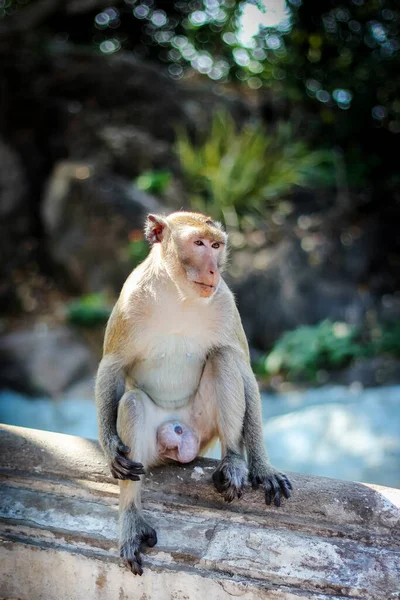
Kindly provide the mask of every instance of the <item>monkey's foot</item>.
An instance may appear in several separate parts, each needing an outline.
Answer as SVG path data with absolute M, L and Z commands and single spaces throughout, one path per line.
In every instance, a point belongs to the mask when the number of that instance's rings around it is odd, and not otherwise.
M 261 483 L 264 485 L 265 493 L 265 498 L 266 504 L 270 505 L 273 501 L 276 507 L 280 507 L 282 495 L 287 499 L 291 496 L 292 485 L 287 475 L 277 470 L 271 466 L 255 466 L 250 468 L 249 479 L 252 485 L 253 489 L 258 489 Z
M 141 463 L 131 461 L 127 456 L 131 450 L 120 441 L 118 437 L 112 441 L 110 451 L 110 464 L 109 464 L 111 473 L 114 478 L 122 480 L 140 481 L 140 474 L 145 474 L 145 469 Z
M 138 528 L 136 535 L 122 542 L 120 549 L 120 555 L 126 562 L 133 574 L 141 576 L 143 572 L 141 552 L 146 547 L 150 548 L 156 545 L 157 541 L 157 535 L 155 530 L 144 522 L 143 521 Z
M 221 493 L 227 502 L 231 502 L 236 498 L 241 498 L 248 476 L 248 471 L 246 461 L 239 454 L 230 453 L 222 460 L 213 474 L 212 478 L 217 491 Z

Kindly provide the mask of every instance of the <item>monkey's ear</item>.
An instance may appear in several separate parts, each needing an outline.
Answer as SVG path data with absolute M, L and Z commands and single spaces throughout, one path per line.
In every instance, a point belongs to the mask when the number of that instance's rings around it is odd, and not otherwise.
M 152 244 L 161 242 L 165 233 L 166 223 L 164 219 L 158 215 L 149 214 L 146 221 L 144 230 L 145 236 L 148 242 Z

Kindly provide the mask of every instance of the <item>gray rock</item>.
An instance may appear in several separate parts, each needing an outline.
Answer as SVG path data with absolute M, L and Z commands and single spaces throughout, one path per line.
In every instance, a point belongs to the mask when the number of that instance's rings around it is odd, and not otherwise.
M 83 378 L 93 376 L 97 366 L 97 359 L 82 339 L 73 331 L 65 327 L 57 327 L 51 330 L 45 325 L 40 325 L 35 328 L 7 334 L 0 339 L 0 356 L 1 360 L 0 379 L 0 384 L 2 388 L 14 389 L 30 393 L 47 395 L 55 398 L 67 390 L 70 386 Z
M 0 216 L 2 220 L 8 217 L 12 216 L 16 217 L 22 206 L 27 189 L 26 174 L 19 156 L 10 146 L 0 139 Z M 19 220 L 26 221 L 26 215 L 20 213 Z
M 144 481 L 144 507 L 146 518 L 157 530 L 158 544 L 143 556 L 145 576 L 135 579 L 119 558 L 117 537 L 118 483 L 110 477 L 100 446 L 91 440 L 2 425 L 0 429 L 0 453 L 2 480 L 0 503 L 0 517 L 3 522 L 0 550 L 0 577 L 3 597 L 24 599 L 59 600 L 142 599 L 163 600 L 180 599 L 245 600 L 398 600 L 400 570 L 398 533 L 400 490 L 295 474 L 290 475 L 293 486 L 293 496 L 279 507 L 266 506 L 262 490 L 247 489 L 241 499 L 227 505 L 212 486 L 211 475 L 216 466 L 213 461 L 201 459 L 189 465 L 165 465 L 147 471 Z
M 123 283 L 133 267 L 128 251 L 129 235 L 132 230 L 141 230 L 146 216 L 150 212 L 163 210 L 158 201 L 153 197 L 137 189 L 126 179 L 106 171 L 90 162 L 71 162 L 65 161 L 56 166 L 49 180 L 43 203 L 43 219 L 49 238 L 49 247 L 53 258 L 58 264 L 63 266 L 71 281 L 81 292 L 96 292 L 106 290 L 118 295 Z
M 257 348 L 267 349 L 286 331 L 305 324 L 315 324 L 324 319 L 345 321 L 351 324 L 360 324 L 371 299 L 368 294 L 361 294 L 357 283 L 321 267 L 310 264 L 308 255 L 301 247 L 298 240 L 288 239 L 279 244 L 269 264 L 263 271 L 253 270 L 234 288 L 245 330 L 251 345 Z
M 385 386 L 397 384 L 400 380 L 400 360 L 386 356 L 378 356 L 370 359 L 359 359 L 347 368 L 337 373 L 330 373 L 330 382 L 335 382 L 346 385 L 359 382 L 364 387 Z
M 18 306 L 19 300 L 15 282 L 15 271 L 24 267 L 35 243 L 32 238 L 32 225 L 31 210 L 27 209 L 28 189 L 27 173 L 20 156 L 16 150 L 0 138 L 0 254 L 1 258 L 0 271 L 0 312 L 8 311 L 11 305 L 14 309 Z
M 163 140 L 155 138 L 146 131 L 131 125 L 118 125 L 120 126 L 107 125 L 100 131 L 99 135 L 105 145 L 106 150 L 118 164 L 119 170 L 128 176 L 132 173 L 133 167 L 138 173 L 153 168 L 167 168 L 174 164 L 174 155 L 169 144 Z

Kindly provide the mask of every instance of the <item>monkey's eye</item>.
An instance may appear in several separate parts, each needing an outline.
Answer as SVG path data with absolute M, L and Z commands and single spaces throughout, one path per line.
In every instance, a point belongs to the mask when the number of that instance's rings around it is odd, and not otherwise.
M 194 243 L 198 246 L 200 246 L 204 245 L 202 241 L 200 240 L 196 240 Z
M 212 248 L 217 249 L 220 247 L 220 243 L 215 242 L 215 243 L 212 244 Z

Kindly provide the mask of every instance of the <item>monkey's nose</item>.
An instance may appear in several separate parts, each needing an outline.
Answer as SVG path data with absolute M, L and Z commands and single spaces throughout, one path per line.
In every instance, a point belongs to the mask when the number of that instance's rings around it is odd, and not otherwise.
M 215 272 L 211 270 L 208 272 L 212 275 L 216 274 L 215 273 Z

